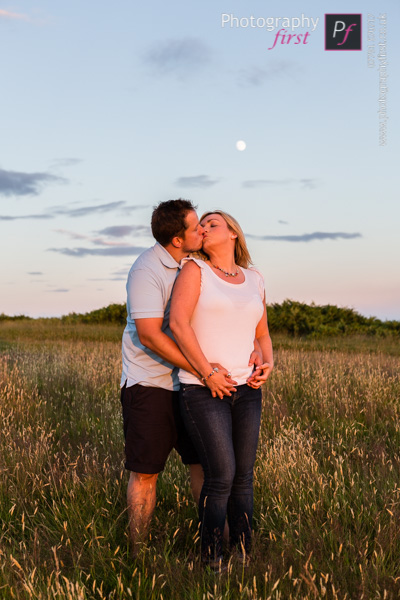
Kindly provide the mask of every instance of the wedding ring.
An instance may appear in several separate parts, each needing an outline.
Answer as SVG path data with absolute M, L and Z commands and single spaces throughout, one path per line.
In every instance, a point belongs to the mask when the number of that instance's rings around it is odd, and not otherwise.
M 226 376 L 229 378 L 231 378 L 232 375 L 231 372 L 228 372 Z

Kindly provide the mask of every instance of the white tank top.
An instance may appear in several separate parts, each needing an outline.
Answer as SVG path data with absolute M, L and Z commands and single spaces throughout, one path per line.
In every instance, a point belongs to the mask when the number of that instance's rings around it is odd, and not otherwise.
M 209 362 L 218 362 L 232 373 L 232 378 L 240 385 L 244 384 L 254 368 L 248 366 L 250 355 L 254 348 L 255 329 L 263 314 L 264 306 L 264 283 L 262 275 L 255 269 L 242 269 L 246 280 L 240 284 L 232 284 L 217 276 L 210 266 L 203 260 L 189 258 L 185 260 L 194 260 L 201 270 L 201 286 L 199 299 L 192 316 L 191 324 L 203 353 Z M 199 378 L 180 368 L 179 379 L 181 383 L 203 385 Z

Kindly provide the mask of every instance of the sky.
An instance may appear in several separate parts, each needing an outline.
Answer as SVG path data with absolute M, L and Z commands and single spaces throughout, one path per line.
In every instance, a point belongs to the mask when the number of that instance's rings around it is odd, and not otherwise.
M 140 252 L 154 243 L 149 226 L 153 206 L 164 200 L 181 197 L 191 199 L 198 207 L 198 213 L 219 208 L 231 213 L 243 227 L 255 266 L 264 274 L 268 303 L 286 299 L 350 307 L 367 316 L 400 320 L 399 86 L 400 43 L 397 34 L 400 11 L 398 0 L 327 1 L 323 0 L 239 1 L 202 0 L 141 3 L 121 0 L 111 5 L 103 1 L 0 0 L 0 48 L 2 59 L 0 147 L 0 313 L 47 317 L 91 310 L 126 300 L 125 280 L 130 267 Z M 345 14 L 361 14 L 362 50 L 325 51 L 325 13 L 338 15 L 334 42 L 337 46 L 354 19 Z M 348 39 L 357 34 L 356 26 L 347 31 Z M 237 149 L 237 141 L 245 142 L 245 150 Z

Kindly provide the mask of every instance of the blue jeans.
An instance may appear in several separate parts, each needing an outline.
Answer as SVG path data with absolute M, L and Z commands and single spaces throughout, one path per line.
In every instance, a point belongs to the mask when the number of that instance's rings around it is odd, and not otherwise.
M 195 446 L 203 468 L 205 477 L 199 504 L 199 517 L 201 525 L 201 551 L 203 561 L 217 560 L 221 559 L 224 524 L 227 516 L 230 532 L 230 546 L 250 552 L 253 508 L 253 470 L 256 456 L 261 414 L 261 389 L 255 390 L 246 385 L 237 386 L 237 391 L 222 399 L 212 397 L 209 388 L 198 385 L 181 384 L 180 393 L 181 409 L 186 428 Z

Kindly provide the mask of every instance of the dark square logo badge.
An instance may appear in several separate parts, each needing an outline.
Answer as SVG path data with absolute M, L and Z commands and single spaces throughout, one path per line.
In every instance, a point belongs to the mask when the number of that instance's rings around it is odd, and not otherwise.
M 350 51 L 362 50 L 362 32 L 361 28 L 362 14 L 325 14 L 325 50 Z

